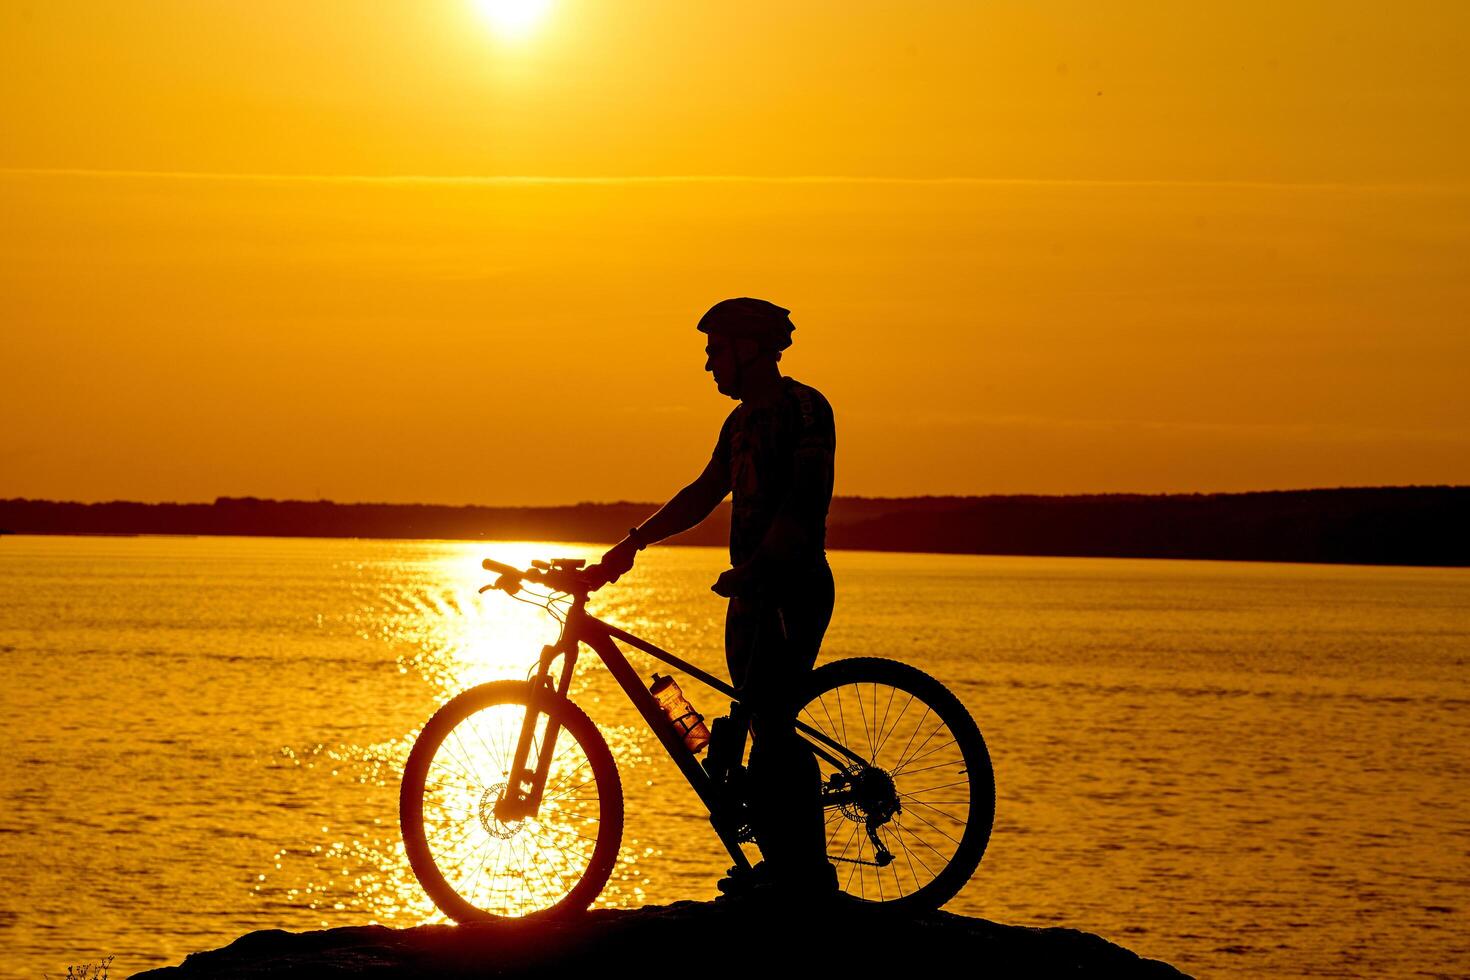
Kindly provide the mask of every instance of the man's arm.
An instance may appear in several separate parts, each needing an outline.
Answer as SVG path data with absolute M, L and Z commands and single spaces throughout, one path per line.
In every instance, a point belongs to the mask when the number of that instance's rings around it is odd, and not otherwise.
M 728 469 L 713 457 L 704 470 L 694 481 L 674 495 L 662 508 L 637 528 L 639 545 L 644 546 L 666 539 L 696 526 L 706 518 L 730 492 Z
M 730 491 L 728 467 L 717 453 L 697 478 L 677 493 L 651 517 L 606 553 L 598 564 L 588 571 L 601 575 L 606 582 L 613 582 L 632 567 L 637 552 L 648 545 L 675 535 L 696 526 L 712 512 Z

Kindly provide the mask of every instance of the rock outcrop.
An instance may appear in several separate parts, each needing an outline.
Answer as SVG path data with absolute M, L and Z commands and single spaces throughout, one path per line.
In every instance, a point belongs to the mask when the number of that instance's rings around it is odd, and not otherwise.
M 460 926 L 434 925 L 399 930 L 381 926 L 346 927 L 301 933 L 267 930 L 251 933 L 218 950 L 190 954 L 181 965 L 135 974 L 139 980 L 184 980 L 188 978 L 359 977 L 392 980 L 454 978 L 624 975 L 634 971 L 650 978 L 755 976 L 778 967 L 836 970 L 831 976 L 873 976 L 872 970 L 908 971 L 907 976 L 1057 977 L 1062 976 L 1173 978 L 1185 976 L 1164 962 L 1146 959 L 1095 935 L 1071 929 L 1009 926 L 943 912 L 904 918 L 856 909 L 815 912 L 747 899 L 725 903 L 687 902 L 629 910 L 596 910 L 567 919 Z

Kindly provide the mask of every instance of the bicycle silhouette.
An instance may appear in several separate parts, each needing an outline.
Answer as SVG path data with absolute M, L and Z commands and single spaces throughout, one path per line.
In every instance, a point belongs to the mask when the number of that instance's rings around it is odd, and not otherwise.
M 467 690 L 446 703 L 428 720 L 410 752 L 400 790 L 400 819 L 407 857 L 418 880 L 439 909 L 460 923 L 584 911 L 604 888 L 617 858 L 624 823 L 621 778 L 605 740 L 590 718 L 567 697 L 581 644 L 598 654 L 710 813 L 713 828 L 741 873 L 751 869 L 740 843 L 754 840 L 741 778 L 745 723 L 740 690 L 664 650 L 585 612 L 585 603 L 597 585 L 586 580 L 581 559 L 557 559 L 522 570 L 487 559 L 482 565 L 500 578 L 486 587 L 516 595 L 529 581 L 552 591 L 534 596 L 562 622 L 558 641 L 545 647 L 530 681 L 494 681 Z M 994 788 L 991 762 L 980 732 L 961 702 L 938 681 L 912 666 L 886 659 L 856 658 L 830 662 L 812 670 L 795 725 L 820 763 L 828 857 L 838 869 L 839 901 L 910 911 L 936 909 L 958 893 L 979 866 L 993 824 Z M 674 725 L 614 641 L 635 648 L 731 697 L 731 723 L 741 734 L 732 757 L 700 763 L 686 738 L 697 717 Z

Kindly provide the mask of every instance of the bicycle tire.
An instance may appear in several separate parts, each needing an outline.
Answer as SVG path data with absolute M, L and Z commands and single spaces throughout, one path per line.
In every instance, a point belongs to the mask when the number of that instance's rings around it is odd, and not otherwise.
M 820 756 L 829 857 L 838 872 L 839 887 L 846 901 L 901 912 L 935 910 L 952 899 L 976 872 L 993 828 L 995 796 L 993 767 L 981 733 L 964 705 L 942 683 L 908 664 L 877 658 L 855 658 L 831 662 L 812 671 L 798 718 L 827 734 L 872 765 L 851 764 L 845 773 Z M 877 819 L 876 833 L 895 859 L 880 868 L 866 827 Z M 845 805 L 834 805 L 834 776 L 852 786 L 870 787 L 862 793 L 849 788 Z M 886 808 L 895 802 L 898 809 L 885 817 Z
M 406 855 L 418 880 L 438 909 L 460 923 L 554 916 L 584 911 L 603 889 L 612 872 L 620 846 L 624 814 L 620 775 L 605 740 L 587 714 L 565 698 L 522 682 L 504 681 L 481 684 L 454 697 L 435 713 L 418 736 L 408 757 L 400 790 L 400 822 Z M 493 805 L 505 791 L 510 761 L 526 713 L 532 705 L 561 726 L 540 810 L 532 817 L 505 823 L 494 816 Z M 540 721 L 528 765 L 532 765 L 547 723 Z M 583 767 L 590 768 L 590 778 L 579 777 Z M 473 875 L 467 867 L 479 859 Z

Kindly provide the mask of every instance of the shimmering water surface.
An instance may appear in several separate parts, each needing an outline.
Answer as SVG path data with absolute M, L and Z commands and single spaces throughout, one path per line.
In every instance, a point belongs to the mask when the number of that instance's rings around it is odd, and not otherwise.
M 836 553 L 832 555 L 839 600 L 822 659 L 875 655 L 908 661 L 941 679 L 970 707 L 988 741 L 999 787 L 995 831 L 979 874 L 947 908 L 1004 922 L 1084 928 L 1202 976 L 1470 974 L 1470 571 L 1189 562 Z M 397 830 L 397 784 L 414 735 L 441 702 L 482 680 L 524 677 L 556 628 L 545 613 L 496 593 L 481 598 L 479 560 L 596 554 L 590 545 L 251 539 L 9 537 L 0 539 L 0 658 L 7 761 L 0 775 L 0 973 L 31 978 L 115 953 L 115 976 L 170 962 L 259 928 L 303 929 L 374 922 L 405 926 L 440 919 L 408 870 Z M 610 679 L 586 656 L 573 691 L 611 743 L 622 773 L 628 815 L 620 861 L 598 904 L 616 906 L 709 897 L 728 862 L 695 797 Z M 707 589 L 726 561 L 718 548 L 646 552 L 637 571 L 595 597 L 591 611 L 723 675 L 722 602 Z M 722 710 L 719 697 L 693 683 L 685 687 L 707 715 Z M 655 663 L 632 656 L 645 677 Z

